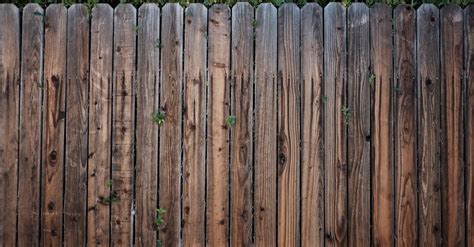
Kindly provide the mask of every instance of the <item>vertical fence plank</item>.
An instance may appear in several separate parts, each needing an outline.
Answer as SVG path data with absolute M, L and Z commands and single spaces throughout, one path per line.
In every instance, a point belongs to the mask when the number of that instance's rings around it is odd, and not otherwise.
M 369 70 L 370 62 L 369 17 L 369 8 L 363 3 L 354 3 L 348 9 L 347 34 L 348 32 L 348 59 L 347 102 L 345 108 L 341 109 L 344 123 L 348 126 L 348 161 L 347 165 L 348 173 L 348 246 L 370 246 L 371 205 L 370 198 L 371 194 L 370 159 L 371 155 L 370 150 L 370 122 L 371 116 L 370 112 L 371 88 L 369 80 L 370 74 Z
M 324 10 L 324 85 L 324 138 L 325 152 L 324 156 L 325 166 L 325 224 L 326 244 L 330 246 L 341 246 L 347 244 L 347 176 L 346 153 L 346 131 L 343 116 L 341 110 L 344 104 L 343 97 L 343 93 L 344 87 L 343 83 L 346 78 L 345 68 L 346 60 L 346 10 L 341 3 L 329 3 Z
M 465 19 L 464 18 L 465 27 L 464 25 L 465 37 L 465 53 L 466 83 L 466 90 L 465 115 L 466 119 L 465 123 L 466 153 L 465 155 L 466 159 L 466 210 L 467 215 L 466 226 L 467 246 L 474 246 L 474 5 L 470 5 L 464 9 Z
M 229 158 L 228 131 L 226 123 L 226 118 L 230 112 L 230 99 L 228 79 L 230 75 L 230 50 L 231 22 L 230 24 L 231 13 L 229 7 L 223 4 L 215 4 L 209 10 L 208 67 L 209 78 L 208 93 L 208 120 L 207 137 L 208 141 L 207 166 L 207 217 L 208 239 L 207 244 L 210 246 L 229 246 L 229 206 L 228 202 L 229 198 Z
M 464 187 L 463 154 L 463 122 L 462 99 L 463 75 L 463 13 L 460 7 L 453 5 L 447 5 L 442 8 L 440 13 L 441 23 L 441 99 L 441 114 L 442 140 L 441 165 L 442 221 L 442 242 L 447 246 L 463 246 L 465 243 Z
M 110 195 L 110 173 L 111 151 L 111 123 L 112 106 L 111 102 L 112 94 L 112 82 L 113 30 L 113 9 L 107 4 L 99 4 L 92 10 L 91 25 L 90 73 L 89 86 L 90 90 L 89 95 L 89 104 L 88 175 L 88 204 L 87 233 L 88 243 L 100 246 L 108 245 L 110 238 L 109 234 L 110 230 L 110 205 L 104 204 L 102 200 Z
M 182 81 L 183 73 L 182 69 L 183 41 L 183 8 L 177 3 L 167 3 L 162 10 L 162 38 L 161 77 L 160 107 L 166 114 L 166 119 L 160 130 L 160 151 L 159 158 L 160 166 L 159 177 L 159 201 L 160 207 L 165 209 L 166 213 L 164 217 L 166 224 L 165 228 L 160 231 L 160 238 L 164 246 L 178 246 L 180 242 L 181 210 L 181 190 L 180 186 L 181 178 L 181 142 L 182 130 L 181 126 L 182 116 Z
M 434 246 L 439 245 L 441 240 L 440 187 L 440 118 L 440 100 L 439 45 L 439 11 L 434 5 L 424 4 L 417 11 L 417 83 L 419 95 L 418 100 L 418 163 L 419 172 L 418 177 L 418 183 L 420 187 L 418 199 L 419 215 L 419 242 L 421 246 Z
M 2 4 L 0 7 L 0 22 L 8 25 L 0 25 L 0 114 L 0 175 L 1 179 L 0 184 L 0 217 L 0 246 L 16 246 L 17 191 L 18 139 L 19 101 L 20 59 L 20 37 L 19 33 L 20 29 L 19 12 L 18 8 L 12 4 Z
M 43 51 L 44 11 L 38 4 L 28 4 L 23 8 L 22 37 L 21 88 L 19 145 L 18 196 L 18 246 L 35 246 L 39 244 L 40 185 L 41 157 L 41 129 L 42 117 L 41 110 L 43 90 L 43 80 L 42 76 L 43 62 Z
M 241 2 L 236 4 L 232 9 L 232 48 L 231 52 L 232 62 L 231 70 L 232 75 L 231 92 L 231 115 L 236 117 L 235 127 L 231 124 L 227 123 L 231 129 L 231 192 L 230 196 L 231 204 L 231 246 L 249 246 L 252 242 L 253 203 L 252 199 L 252 170 L 253 134 L 252 136 L 253 114 L 253 52 L 254 36 L 253 32 L 254 10 L 250 4 Z
M 64 152 L 65 138 L 64 134 L 65 122 L 66 52 L 67 32 L 67 10 L 64 6 L 55 4 L 50 6 L 46 9 L 45 20 L 45 47 L 44 84 L 45 82 L 44 103 L 43 145 L 43 167 L 42 190 L 42 244 L 45 246 L 57 246 L 61 245 L 62 239 L 63 185 L 64 167 Z
M 160 49 L 160 8 L 155 4 L 143 4 L 138 11 L 138 43 L 137 50 L 138 62 L 137 66 L 136 129 L 136 177 L 135 181 L 136 189 L 136 213 L 135 234 L 136 244 L 139 246 L 151 246 L 156 245 L 156 231 L 158 226 L 155 226 L 158 188 L 157 173 L 158 163 L 158 124 L 152 121 L 152 115 L 158 108 Z
M 382 4 L 375 4 L 370 10 L 370 20 L 371 68 L 372 70 L 367 79 L 373 93 L 371 103 L 373 107 L 372 112 L 372 132 L 370 135 L 372 141 L 373 193 L 373 246 L 393 246 L 394 194 L 394 174 L 392 158 L 392 141 L 391 132 L 392 126 L 391 89 L 393 79 L 392 72 L 392 9 L 388 5 Z
M 185 14 L 185 43 L 184 47 L 185 51 L 184 62 L 184 111 L 183 121 L 184 128 L 183 167 L 184 171 L 183 192 L 183 246 L 204 246 L 206 229 L 205 226 L 205 180 L 206 172 L 205 161 L 206 139 L 205 135 L 206 125 L 206 87 L 207 35 L 207 8 L 201 4 L 192 4 L 187 7 Z
M 136 34 L 142 30 L 136 24 L 136 10 L 134 6 L 130 4 L 122 4 L 115 7 L 114 18 L 114 47 L 113 76 L 113 85 L 112 140 L 112 192 L 109 198 L 109 204 L 112 204 L 112 237 L 111 235 L 112 245 L 121 246 L 131 246 L 133 226 L 132 204 L 133 196 L 134 157 L 135 91 L 135 74 Z M 115 203 L 113 198 L 117 198 Z
M 415 246 L 417 239 L 417 172 L 416 163 L 417 159 L 416 152 L 416 119 L 413 115 L 417 112 L 416 105 L 416 83 L 415 79 L 416 75 L 415 50 L 415 12 L 413 8 L 408 5 L 399 5 L 394 11 L 395 26 L 394 35 L 394 84 L 392 87 L 392 95 L 394 98 L 394 152 L 395 186 L 395 237 L 397 246 Z
M 294 4 L 285 4 L 278 9 L 278 62 L 279 86 L 278 135 L 278 234 L 278 246 L 297 246 L 300 241 L 300 149 L 300 90 L 301 84 L 300 79 L 300 56 L 299 52 L 300 42 L 300 8 Z
M 276 246 L 276 230 L 277 223 L 276 219 L 277 207 L 276 195 L 277 183 L 276 177 L 278 168 L 274 165 L 277 160 L 277 147 L 276 143 L 277 125 L 277 103 L 276 99 L 277 81 L 277 9 L 270 3 L 264 3 L 259 5 L 256 11 L 255 42 L 255 134 L 254 142 L 255 152 L 255 246 Z
M 302 246 L 324 246 L 324 166 L 322 158 L 322 104 L 321 100 L 322 94 L 322 83 L 324 59 L 323 54 L 323 13 L 322 9 L 318 4 L 312 3 L 308 3 L 302 8 L 301 19 L 301 46 L 302 100 L 302 188 L 301 222 Z

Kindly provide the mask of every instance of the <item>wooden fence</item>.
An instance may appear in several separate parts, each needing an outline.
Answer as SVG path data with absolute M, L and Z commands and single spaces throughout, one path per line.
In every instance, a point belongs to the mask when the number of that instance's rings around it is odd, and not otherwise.
M 393 8 L 378 3 L 371 7 L 358 3 L 346 7 L 336 2 L 323 8 L 316 4 L 307 4 L 301 8 L 293 4 L 285 4 L 278 9 L 270 4 L 262 4 L 255 8 L 246 2 L 230 7 L 217 4 L 208 9 L 199 3 L 183 8 L 177 4 L 166 4 L 162 9 L 151 3 L 137 8 L 122 3 L 115 8 L 100 3 L 91 10 L 84 5 L 50 5 L 45 9 L 31 3 L 21 10 L 10 4 L 0 4 L 0 246 L 83 246 L 88 245 L 153 246 L 160 242 L 164 246 L 393 246 L 474 246 L 474 5 L 462 9 L 451 5 L 438 9 L 434 5 L 424 4 L 415 10 L 406 4 Z M 159 224 L 158 208 L 165 209 L 164 224 Z

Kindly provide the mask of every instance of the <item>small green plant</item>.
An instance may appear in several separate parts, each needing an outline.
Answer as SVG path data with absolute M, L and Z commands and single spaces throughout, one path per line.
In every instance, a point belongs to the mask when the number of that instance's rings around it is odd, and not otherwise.
M 39 80 L 37 84 L 38 88 L 43 89 L 44 89 L 45 86 L 43 81 L 40 80 L 40 82 Z
M 161 47 L 161 43 L 159 39 L 157 38 L 155 41 L 154 47 L 160 49 Z
M 99 197 L 99 202 L 104 205 L 110 205 L 110 204 L 118 202 L 119 200 L 118 196 L 114 193 L 111 194 L 111 195 L 103 197 Z
M 165 222 L 163 217 L 166 210 L 162 208 L 158 208 L 157 207 L 155 216 L 154 225 L 156 230 L 159 231 L 164 227 L 165 223 Z M 162 244 L 161 240 L 157 239 L 156 245 L 157 247 L 161 247 L 162 245 Z
M 227 116 L 226 121 L 227 126 L 231 127 L 235 125 L 236 123 L 236 116 L 232 115 L 228 115 L 230 116 Z
M 65 7 L 69 7 L 75 2 L 72 0 L 63 0 L 62 2 Z
M 108 179 L 106 182 L 106 185 L 109 189 L 112 188 L 112 179 Z
M 257 20 L 253 20 L 252 25 L 252 26 L 254 29 L 258 27 L 258 23 Z
M 140 29 L 141 28 L 137 25 L 133 26 L 133 31 L 136 33 L 138 33 Z
M 326 104 L 328 99 L 327 96 L 323 95 L 322 97 L 321 95 L 321 102 L 324 104 Z
M 346 7 L 347 7 L 351 4 L 351 0 L 342 0 L 342 4 Z
M 162 110 L 158 110 L 156 111 L 152 114 L 152 118 L 154 122 L 160 126 L 165 122 L 166 114 L 166 112 Z
M 271 0 L 271 1 L 273 4 L 274 5 L 277 7 L 278 7 L 285 3 L 285 0 Z
M 89 16 L 90 18 L 93 8 L 98 4 L 98 0 L 87 0 L 87 3 L 86 1 L 85 5 L 87 9 L 87 16 Z
M 375 82 L 376 76 L 374 74 L 370 74 L 368 79 L 370 87 L 372 88 Z
M 401 90 L 400 85 L 396 85 L 394 89 L 394 90 L 398 92 L 399 91 Z
M 349 123 L 351 119 L 352 114 L 350 108 L 346 107 L 348 106 L 343 106 L 341 109 L 342 115 L 343 113 L 344 121 L 344 122 L 346 125 L 349 124 Z

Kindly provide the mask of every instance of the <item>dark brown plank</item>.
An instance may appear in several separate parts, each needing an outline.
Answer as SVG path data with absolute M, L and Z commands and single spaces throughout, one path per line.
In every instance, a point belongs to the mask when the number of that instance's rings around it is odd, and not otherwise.
M 279 77 L 278 94 L 279 105 L 278 114 L 278 214 L 278 231 L 277 233 L 279 246 L 296 246 L 300 241 L 300 157 L 300 89 L 301 85 L 299 45 L 300 47 L 300 10 L 297 5 L 290 3 L 281 6 L 278 11 L 278 34 L 278 56 L 278 73 Z
M 16 246 L 17 191 L 18 147 L 19 96 L 20 68 L 20 52 L 19 48 L 20 40 L 19 10 L 14 4 L 2 4 L 0 7 L 0 23 L 5 24 L 0 26 L 0 121 L 0 162 L 0 209 L 0 236 L 0 246 Z
M 110 187 L 111 137 L 112 89 L 112 77 L 113 35 L 113 10 L 108 4 L 99 4 L 92 10 L 91 29 L 90 58 L 89 101 L 88 168 L 88 183 L 87 240 L 89 244 L 93 244 L 97 246 L 104 246 L 109 244 L 110 220 L 110 205 L 105 205 L 99 201 L 110 195 Z
M 209 80 L 208 91 L 208 112 L 207 143 L 208 147 L 207 162 L 207 221 L 208 237 L 207 244 L 210 246 L 229 246 L 229 208 L 228 204 L 229 196 L 229 147 L 228 140 L 229 132 L 226 123 L 226 118 L 230 112 L 230 94 L 229 90 L 230 84 L 229 80 L 230 72 L 231 23 L 230 22 L 231 12 L 228 6 L 223 4 L 215 4 L 209 10 L 208 65 Z
M 181 126 L 182 116 L 182 83 L 183 73 L 182 69 L 183 55 L 183 8 L 177 3 L 167 3 L 162 10 L 162 34 L 161 79 L 160 107 L 166 114 L 166 118 L 164 124 L 160 127 L 159 180 L 159 206 L 167 211 L 164 217 L 167 225 L 159 232 L 159 237 L 162 242 L 163 246 L 178 246 L 180 242 L 181 210 L 181 190 L 180 186 L 182 169 L 181 164 L 181 142 L 182 130 Z
M 44 100 L 43 147 L 43 168 L 42 191 L 42 234 L 41 238 L 43 246 L 60 246 L 62 241 L 63 183 L 64 170 L 65 118 L 66 60 L 67 10 L 64 6 L 55 4 L 50 6 L 46 9 L 45 20 L 45 36 L 44 81 L 45 85 Z
M 23 9 L 22 32 L 21 88 L 19 145 L 18 194 L 18 246 L 37 246 L 39 243 L 40 197 L 41 143 L 41 134 L 42 112 L 41 108 L 44 83 L 42 75 L 43 63 L 43 58 L 44 10 L 37 4 L 28 4 Z
M 231 94 L 231 115 L 236 116 L 236 122 L 234 126 L 229 126 L 231 130 L 231 189 L 230 193 L 231 205 L 231 246 L 249 246 L 252 242 L 252 226 L 253 218 L 252 209 L 253 205 L 252 194 L 252 179 L 252 148 L 253 140 L 252 129 L 253 121 L 252 117 L 253 113 L 252 105 L 253 97 L 253 32 L 254 8 L 248 3 L 240 2 L 233 6 L 232 11 L 232 45 L 231 56 L 232 62 L 231 71 L 232 75 Z
M 137 246 L 152 246 L 156 245 L 156 226 L 154 226 L 154 222 L 157 204 L 158 184 L 157 164 L 158 160 L 158 125 L 152 121 L 151 114 L 158 109 L 159 92 L 160 38 L 160 10 L 156 4 L 143 4 L 138 11 L 138 48 L 137 53 L 138 59 L 137 70 L 136 127 L 136 181 L 135 179 L 136 207 L 135 240 Z
M 346 78 L 345 66 L 346 62 L 345 54 L 346 52 L 346 11 L 344 6 L 339 3 L 329 3 L 324 10 L 324 87 L 324 92 L 323 99 L 325 100 L 324 107 L 324 140 L 325 152 L 324 156 L 325 166 L 325 227 L 326 245 L 331 246 L 342 246 L 347 244 L 347 181 L 346 148 L 345 144 L 346 140 L 346 128 L 341 110 L 344 104 L 343 97 L 343 93 L 344 87 L 343 82 Z
M 183 246 L 205 246 L 205 185 L 206 168 L 205 164 L 206 124 L 206 95 L 207 41 L 207 8 L 201 4 L 191 4 L 186 8 L 185 15 L 185 41 L 184 48 L 186 52 L 184 56 L 184 106 L 183 124 L 184 128 L 183 167 L 184 172 L 183 183 Z
M 372 132 L 370 135 L 372 142 L 371 149 L 372 153 L 373 181 L 373 225 L 372 233 L 374 246 L 393 246 L 394 208 L 394 173 L 392 155 L 392 115 L 391 100 L 393 79 L 392 70 L 392 8 L 384 4 L 375 4 L 370 10 L 370 18 L 371 70 L 367 79 L 362 78 L 363 83 L 368 82 L 373 93 L 371 97 L 372 113 Z
M 302 177 L 301 233 L 302 246 L 324 246 L 324 168 L 322 147 L 322 129 L 322 82 L 324 58 L 323 55 L 323 10 L 317 3 L 308 3 L 301 9 L 301 43 L 302 103 Z
M 112 134 L 112 193 L 111 198 L 116 197 L 118 201 L 112 202 L 111 221 L 111 240 L 113 246 L 131 246 L 133 226 L 132 203 L 133 198 L 134 154 L 134 136 L 135 120 L 134 116 L 135 108 L 135 77 L 136 33 L 142 31 L 136 24 L 136 10 L 134 6 L 130 4 L 120 4 L 115 8 L 114 19 L 113 91 Z
M 464 149 L 463 130 L 462 94 L 463 80 L 463 13 L 461 7 L 454 5 L 447 5 L 440 9 L 441 55 L 441 117 L 442 137 L 441 165 L 442 221 L 442 239 L 443 245 L 450 246 L 464 246 L 465 242 L 464 178 L 463 149 Z
M 255 45 L 255 136 L 254 140 L 255 150 L 255 217 L 255 245 L 264 247 L 267 246 L 276 246 L 277 242 L 276 236 L 277 224 L 276 216 L 277 210 L 277 199 L 276 195 L 277 185 L 277 167 L 274 165 L 277 160 L 277 141 L 276 137 L 277 131 L 277 94 L 277 14 L 277 9 L 270 3 L 261 3 L 256 10 Z

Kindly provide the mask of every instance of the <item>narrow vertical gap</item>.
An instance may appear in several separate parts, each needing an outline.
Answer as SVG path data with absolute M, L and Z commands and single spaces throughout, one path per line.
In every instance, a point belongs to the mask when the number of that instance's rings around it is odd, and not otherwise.
M 395 115 L 396 103 L 395 105 L 396 100 L 394 92 L 395 76 L 395 64 L 396 60 L 395 53 L 395 23 L 393 11 L 394 9 L 390 7 L 390 35 L 391 33 L 390 42 L 390 46 L 391 62 L 389 87 L 390 91 L 389 96 L 389 112 L 390 125 L 389 136 L 389 155 L 390 163 L 392 170 L 392 175 L 391 173 L 393 179 L 391 184 L 392 200 L 392 213 L 391 217 L 392 221 L 392 243 L 395 247 L 397 238 L 396 225 L 396 197 L 397 172 L 396 161 L 397 157 L 395 154 L 395 141 L 394 141 L 396 130 L 396 120 Z
M 416 122 L 415 126 L 416 126 L 415 136 L 416 140 L 415 155 L 416 156 L 415 161 L 416 186 L 415 190 L 416 206 L 416 223 L 417 221 L 416 230 L 416 243 L 418 247 L 420 243 L 420 237 L 419 224 L 420 220 L 419 199 L 419 189 L 418 191 L 420 181 L 419 180 L 419 167 L 420 169 L 419 162 L 419 122 L 420 118 L 419 113 L 419 96 L 418 94 L 419 92 L 422 99 L 421 88 L 419 81 L 418 70 L 418 44 L 419 40 L 418 33 L 418 10 L 414 10 L 414 25 L 415 29 L 414 34 L 414 46 L 413 57 L 415 69 L 414 78 L 413 76 L 414 84 L 414 94 Z
M 251 108 L 251 137 L 250 142 L 252 146 L 251 155 L 251 171 L 252 179 L 251 184 L 252 182 L 251 189 L 251 199 L 252 207 L 251 205 L 252 215 L 252 233 L 251 235 L 252 239 L 252 243 L 255 244 L 255 238 L 256 240 L 255 234 L 256 229 L 255 224 L 256 224 L 255 215 L 255 181 L 255 163 L 256 165 L 255 156 L 255 118 L 256 114 L 255 114 L 256 82 L 255 72 L 256 66 L 255 55 L 256 47 L 255 49 L 256 41 L 256 25 L 252 25 L 252 60 L 251 73 L 249 77 L 251 78 L 251 85 L 250 89 L 252 90 L 250 94 L 250 100 L 252 105 Z M 257 23 L 256 7 L 252 7 L 253 13 L 253 23 Z
M 162 32 L 163 25 L 162 24 L 163 20 L 162 15 L 162 11 L 164 8 L 158 8 L 159 14 L 158 18 L 159 20 L 158 36 L 159 35 L 158 39 L 160 44 L 158 48 L 158 65 L 159 63 L 157 74 L 154 75 L 155 81 L 154 85 L 155 87 L 155 98 L 154 96 L 155 104 L 155 111 L 161 111 L 161 107 L 160 103 L 161 97 L 161 78 L 162 56 L 162 49 L 163 45 Z M 156 164 L 157 168 L 155 176 L 156 176 L 156 202 L 155 206 L 157 209 L 161 208 L 160 205 L 159 194 L 160 190 L 160 143 L 161 135 L 160 137 L 161 129 L 158 124 L 157 131 L 157 135 L 155 140 L 156 144 L 157 151 L 156 160 Z M 156 232 L 155 231 L 156 242 L 158 243 L 160 242 L 159 235 L 159 228 L 157 225 Z M 156 209 L 154 213 L 155 215 L 155 220 L 157 214 Z
M 204 75 L 203 74 L 204 80 L 204 124 L 204 174 L 205 172 L 204 181 L 204 245 L 207 245 L 208 237 L 208 219 L 207 215 L 208 211 L 208 112 L 209 78 L 208 68 L 209 62 L 209 54 L 208 56 L 209 48 L 209 38 L 210 8 L 205 8 L 207 9 L 206 14 L 206 32 L 207 36 L 206 41 L 205 62 Z
M 89 157 L 89 149 L 90 145 L 89 140 L 90 127 L 89 123 L 90 117 L 90 101 L 91 85 L 90 87 L 91 81 L 90 75 L 91 55 L 92 50 L 91 48 L 92 40 L 91 33 L 92 24 L 91 26 L 92 18 L 92 10 L 86 10 L 90 12 L 86 15 L 88 28 L 87 30 L 88 36 L 88 50 L 87 79 L 87 101 L 86 99 L 87 105 L 87 148 L 86 147 L 88 157 Z M 88 201 L 89 193 L 89 159 L 87 157 L 86 172 L 86 186 L 85 209 L 85 220 L 86 224 L 85 237 L 85 243 L 87 246 L 88 234 L 89 223 L 88 220 L 88 215 L 89 199 Z
M 186 8 L 181 7 L 181 5 L 178 5 L 178 9 L 180 13 L 176 12 L 176 17 L 180 17 L 181 25 L 181 32 L 176 34 L 181 36 L 180 52 L 178 52 L 179 57 L 177 61 L 180 61 L 181 77 L 178 82 L 180 87 L 180 102 L 178 107 L 180 112 L 178 117 L 180 124 L 180 147 L 179 151 L 180 160 L 179 158 L 180 168 L 179 181 L 180 187 L 179 191 L 180 197 L 180 203 L 179 228 L 179 232 L 180 238 L 179 243 L 182 244 L 183 238 L 183 187 L 183 183 L 184 159 L 184 150 L 183 152 L 184 144 L 184 130 L 185 126 L 184 121 L 185 102 L 186 95 L 185 92 L 185 84 L 184 63 L 184 58 L 185 41 L 186 37 L 185 32 L 185 26 L 184 15 L 186 12 Z M 176 18 L 175 21 L 179 21 Z
M 318 128 L 320 141 L 318 145 L 319 147 L 320 153 L 318 158 L 322 169 L 320 173 L 322 177 L 320 178 L 322 182 L 323 191 L 322 196 L 323 196 L 322 209 L 323 213 L 322 218 L 323 233 L 322 235 L 323 247 L 327 246 L 326 245 L 326 203 L 325 203 L 327 199 L 326 194 L 326 174 L 325 149 L 325 131 L 326 127 L 325 123 L 326 119 L 325 108 L 327 107 L 325 103 L 321 104 L 319 104 L 320 110 L 320 119 L 318 124 Z M 321 11 L 321 22 L 320 26 L 322 30 L 320 31 L 321 37 L 322 52 L 320 53 L 323 57 L 319 60 L 323 63 L 321 66 L 322 70 L 319 75 L 320 79 L 320 90 L 321 94 L 319 99 L 320 103 L 324 96 L 327 102 L 327 97 L 325 91 L 325 75 L 324 77 L 326 63 L 325 58 L 325 41 L 324 8 L 320 7 Z
M 375 101 L 374 96 L 377 92 L 377 78 L 375 78 L 373 83 L 373 87 L 369 86 L 369 151 L 369 177 L 370 181 L 369 188 L 370 192 L 369 197 L 369 203 L 370 211 L 369 215 L 370 219 L 369 234 L 369 245 L 373 247 L 374 240 L 374 236 L 373 232 L 374 226 L 374 181 L 375 167 L 373 147 L 373 140 L 374 138 L 373 127 L 375 119 L 374 115 L 375 105 Z M 374 65 L 372 61 L 372 47 L 373 43 L 371 37 L 372 28 L 371 21 L 372 12 L 373 8 L 368 7 L 367 10 L 369 17 L 368 26 L 368 34 L 367 36 L 369 44 L 368 45 L 368 61 L 369 65 L 368 70 L 367 77 L 371 77 L 374 73 Z M 366 3 L 362 4 L 367 7 Z M 382 96 L 382 91 L 379 95 Z
M 344 145 L 343 149 L 344 161 L 343 171 L 345 174 L 345 184 L 346 188 L 345 193 L 345 212 L 348 219 L 346 223 L 346 230 L 347 234 L 345 238 L 346 240 L 346 244 L 350 243 L 350 227 L 352 222 L 351 219 L 351 211 L 349 207 L 350 202 L 349 193 L 350 170 L 352 165 L 349 162 L 349 123 L 346 124 L 344 119 L 342 119 L 343 129 L 343 140 Z M 342 58 L 342 64 L 345 66 L 342 70 L 343 75 L 342 78 L 342 90 L 343 92 L 341 101 L 344 107 L 349 107 L 348 91 L 348 55 L 349 47 L 348 22 L 349 16 L 347 7 L 343 7 L 344 27 L 343 39 L 344 41 L 344 50 Z M 335 109 L 336 114 L 341 114 L 341 109 Z M 336 95 L 337 98 L 337 92 Z
M 133 147 L 133 157 L 132 161 L 133 171 L 132 192 L 131 213 L 131 242 L 133 246 L 135 245 L 136 223 L 136 188 L 137 174 L 136 170 L 137 162 L 137 150 L 136 146 L 137 140 L 136 130 L 137 112 L 137 100 L 138 80 L 138 55 L 138 37 L 139 33 L 143 33 L 143 28 L 139 26 L 138 19 L 139 14 L 137 9 L 133 5 L 132 7 L 134 10 L 134 24 L 138 31 L 134 33 L 135 42 L 134 43 L 134 55 L 135 53 L 134 62 L 134 70 L 132 74 L 132 112 L 132 121 L 133 139 L 132 143 Z
M 435 52 L 437 52 L 438 58 L 437 62 L 438 68 L 438 72 L 437 77 L 439 94 L 438 97 L 439 102 L 438 107 L 439 120 L 438 133 L 438 149 L 439 161 L 438 168 L 437 181 L 440 188 L 438 192 L 439 200 L 440 211 L 439 220 L 439 230 L 437 233 L 437 242 L 440 243 L 442 242 L 443 231 L 445 227 L 443 225 L 443 197 L 444 193 L 443 184 L 446 184 L 441 179 L 444 172 L 443 163 L 446 162 L 444 166 L 448 165 L 447 151 L 448 146 L 447 139 L 447 120 L 448 116 L 446 113 L 445 109 L 447 109 L 448 92 L 446 89 L 446 84 L 445 73 L 442 67 L 442 63 L 444 60 L 443 48 L 444 44 L 442 41 L 442 35 L 443 27 L 441 23 L 443 12 L 436 7 L 436 9 L 438 12 L 438 18 L 437 22 L 438 32 L 437 38 L 438 48 Z M 443 148 L 446 148 L 446 153 L 443 152 Z M 444 161 L 444 156 L 446 158 Z
M 298 202 L 298 208 L 297 213 L 299 232 L 297 232 L 298 239 L 297 241 L 299 246 L 303 245 L 302 244 L 302 235 L 303 230 L 302 217 L 303 213 L 302 209 L 303 201 L 303 178 L 302 174 L 304 169 L 303 168 L 303 146 L 304 148 L 303 139 L 303 130 L 304 126 L 303 121 L 303 109 L 304 95 L 303 91 L 304 87 L 304 81 L 302 73 L 302 64 L 301 53 L 300 51 L 302 46 L 301 27 L 302 23 L 301 18 L 301 8 L 297 6 L 298 18 L 292 20 L 297 22 L 297 35 L 292 35 L 299 38 L 298 46 L 296 51 L 297 55 L 298 67 L 296 72 L 297 86 L 298 91 L 296 95 L 297 101 L 299 123 L 298 130 L 298 139 L 299 161 L 297 174 L 298 178 L 298 196 L 297 194 Z M 314 112 L 312 111 L 309 117 L 312 119 Z M 313 88 L 312 77 L 311 79 L 311 89 Z M 313 91 L 311 91 L 312 95 Z
M 280 52 L 279 45 L 280 37 L 281 33 L 279 21 L 280 15 L 279 15 L 281 8 L 276 6 L 276 16 L 275 20 L 276 24 L 276 52 L 276 63 L 274 64 L 273 84 L 274 88 L 275 106 L 276 116 L 274 119 L 276 122 L 275 126 L 276 128 L 274 133 L 276 137 L 275 162 L 276 166 L 275 173 L 275 219 L 275 224 L 274 228 L 275 234 L 275 243 L 278 245 L 279 236 L 278 231 L 278 226 L 279 220 L 278 216 L 279 210 L 279 204 L 280 204 L 278 196 L 278 177 L 280 164 L 279 163 L 279 151 L 281 146 L 279 129 L 280 125 L 280 97 L 280 86 L 283 82 L 282 81 L 282 77 L 279 71 L 279 64 L 280 60 L 279 56 Z
M 467 246 L 469 238 L 468 231 L 468 207 L 467 198 L 468 188 L 467 190 L 468 182 L 468 172 L 471 170 L 467 168 L 468 160 L 468 134 L 468 125 L 469 127 L 468 119 L 469 105 L 468 107 L 469 100 L 469 96 L 468 92 L 469 88 L 468 82 L 469 82 L 468 76 L 469 52 L 469 33 L 467 29 L 469 23 L 468 19 L 469 15 L 467 13 L 468 7 L 463 12 L 464 21 L 463 26 L 463 62 L 462 87 L 462 113 L 463 121 L 462 119 L 463 139 L 463 176 L 464 180 L 463 189 L 464 215 L 466 216 L 464 219 L 465 246 Z
M 232 92 L 233 86 L 233 81 L 235 78 L 233 66 L 233 26 L 234 18 L 233 13 L 233 9 L 236 6 L 229 8 L 230 32 L 229 39 L 230 43 L 229 52 L 229 61 L 230 75 L 227 75 L 226 80 L 226 86 L 224 87 L 228 89 L 228 97 L 227 106 L 228 116 L 232 115 L 233 101 L 233 96 Z M 227 237 L 228 246 L 231 246 L 231 228 L 232 224 L 231 223 L 232 219 L 231 210 L 231 194 L 232 174 L 231 165 L 232 159 L 232 132 L 230 126 L 227 126 L 227 133 L 228 139 L 227 137 L 228 153 L 228 170 L 227 168 L 228 174 L 228 202 L 227 214 L 228 218 Z
M 14 80 L 17 84 L 16 87 L 18 90 L 17 95 L 18 99 L 17 108 L 17 130 L 16 128 L 17 136 L 17 141 L 16 145 L 17 147 L 16 154 L 17 158 L 16 167 L 16 209 L 15 214 L 16 212 L 15 229 L 16 229 L 15 234 L 15 242 L 17 246 L 18 244 L 19 236 L 18 232 L 19 224 L 19 187 L 20 183 L 19 182 L 20 178 L 19 174 L 20 160 L 21 124 L 21 120 L 22 96 L 22 75 L 21 71 L 23 70 L 23 63 L 22 65 L 23 60 L 22 56 L 23 56 L 22 48 L 23 44 L 22 40 L 23 34 L 22 36 L 23 30 L 23 9 L 18 7 L 18 14 L 17 12 L 18 22 L 18 32 L 17 37 L 19 41 L 18 48 L 17 52 L 18 52 L 18 67 L 17 74 L 18 78 L 15 77 Z
M 112 181 L 109 187 L 109 192 L 108 197 L 110 198 L 112 194 L 114 185 L 113 184 L 113 172 L 112 174 L 113 166 L 113 156 L 114 152 L 113 147 L 114 140 L 113 136 L 114 130 L 113 132 L 114 124 L 114 112 L 115 94 L 114 96 L 115 90 L 115 83 L 117 79 L 115 75 L 116 71 L 115 70 L 115 48 L 116 44 L 115 35 L 115 22 L 116 24 L 115 15 L 115 9 L 113 9 L 112 20 L 112 48 L 111 57 L 112 55 L 111 64 L 111 74 L 112 78 L 108 77 L 108 82 L 110 98 L 110 101 L 108 101 L 110 114 L 110 125 L 109 134 L 110 138 L 109 147 L 109 181 Z M 112 203 L 109 203 L 108 207 L 109 209 L 109 222 L 108 233 L 109 231 L 108 245 L 112 247 L 112 213 L 113 215 L 112 207 Z

